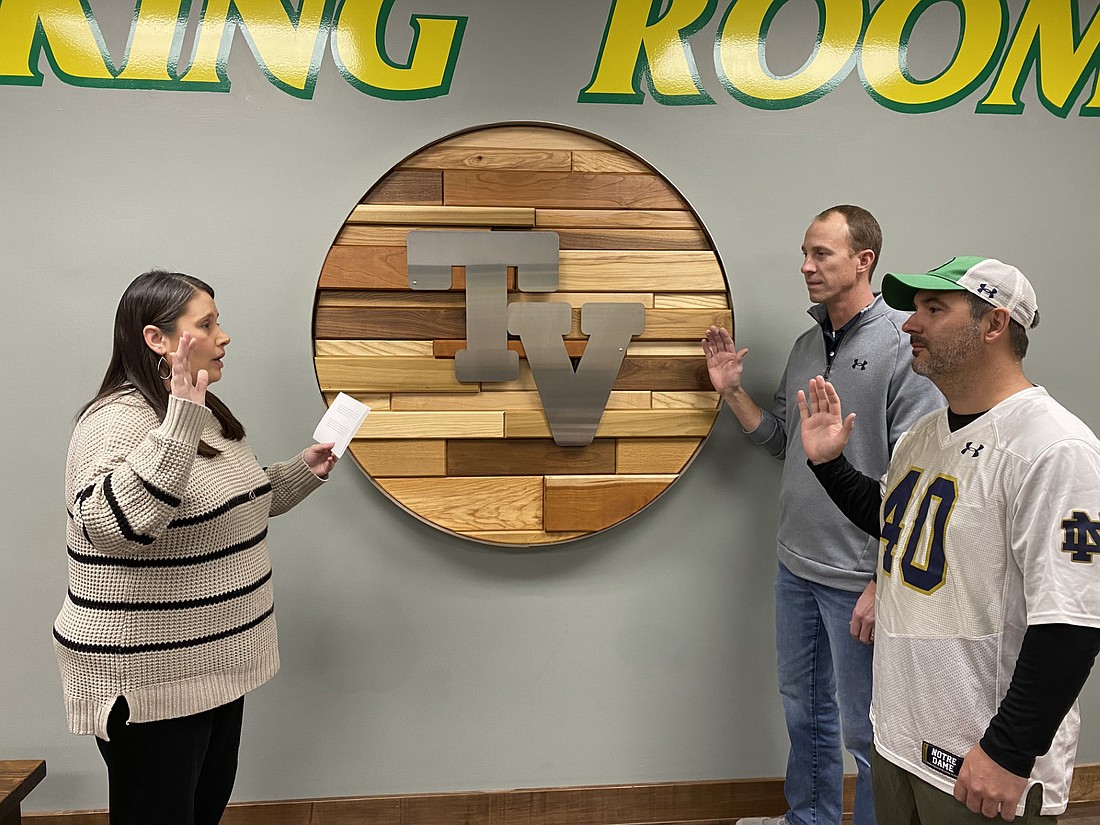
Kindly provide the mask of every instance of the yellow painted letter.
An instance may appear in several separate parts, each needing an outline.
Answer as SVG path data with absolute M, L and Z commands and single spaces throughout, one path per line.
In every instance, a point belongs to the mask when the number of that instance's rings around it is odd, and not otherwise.
M 1100 102 L 1098 98 L 1095 77 L 1099 58 L 1100 33 L 1099 14 L 1095 12 L 1084 34 L 1079 38 L 1078 3 L 1054 3 L 1030 0 L 1026 5 L 990 92 L 977 106 L 977 112 L 1021 113 L 1024 107 L 1020 93 L 1030 69 L 1035 66 L 1040 99 L 1049 111 L 1064 118 L 1089 78 L 1094 77 L 1092 98 L 1082 107 L 1080 114 L 1084 116 L 1100 116 Z
M 866 3 L 862 0 L 817 0 L 821 22 L 817 41 L 807 62 L 796 72 L 787 76 L 776 76 L 768 69 L 765 58 L 765 42 L 772 19 L 787 0 L 734 0 L 720 27 L 715 49 L 715 62 L 720 77 L 731 95 L 750 106 L 769 109 L 790 108 L 807 104 L 828 93 L 846 78 L 855 63 L 855 55 L 866 14 Z
M 668 0 L 665 14 L 659 14 L 664 0 L 614 0 L 610 13 L 599 56 L 589 85 L 579 93 L 578 101 L 584 103 L 643 103 L 642 78 L 648 77 L 652 94 L 659 102 L 669 104 L 702 104 L 714 102 L 702 87 L 687 39 L 711 19 L 718 0 Z
M 114 70 L 98 25 L 89 7 L 81 0 L 3 0 L 0 4 L 0 83 L 10 85 L 40 85 L 43 77 L 37 67 L 43 45 L 55 74 L 66 82 L 76 85 L 113 85 Z
M 332 52 L 338 67 L 350 84 L 373 96 L 392 99 L 415 99 L 437 97 L 448 93 L 466 22 L 466 17 L 413 16 L 410 21 L 414 34 L 407 64 L 399 64 L 389 58 L 384 49 L 386 23 L 394 0 L 345 0 L 335 24 L 332 39 Z
M 923 81 L 912 78 L 906 59 L 911 34 L 922 13 L 933 4 L 928 0 L 884 0 L 875 10 L 865 34 L 861 54 L 861 74 L 868 93 L 884 106 L 902 112 L 929 112 L 949 107 L 968 95 L 989 75 L 1004 44 L 1007 32 L 1007 11 L 1002 0 L 950 0 L 959 10 L 961 23 L 957 49 L 949 65 L 936 77 Z
M 186 28 L 188 4 L 185 8 L 182 0 L 141 0 L 131 31 L 122 69 L 117 79 L 126 85 L 142 87 L 163 86 L 173 82 L 183 36 Z
M 273 85 L 293 95 L 308 99 L 312 95 L 330 23 L 335 0 L 301 0 L 297 11 L 287 5 L 286 0 L 209 0 L 204 7 L 191 67 L 180 80 L 188 84 L 201 84 L 225 91 L 229 89 L 226 64 L 235 28 L 239 25 L 257 62 Z

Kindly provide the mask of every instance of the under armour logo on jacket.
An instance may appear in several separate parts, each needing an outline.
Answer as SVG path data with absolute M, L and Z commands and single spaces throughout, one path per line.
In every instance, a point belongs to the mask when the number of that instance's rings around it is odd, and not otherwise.
M 968 441 L 959 454 L 966 454 L 969 452 L 971 456 L 976 458 L 984 447 L 984 444 L 980 444 L 975 447 L 972 442 Z
M 861 360 L 857 358 L 853 360 L 852 369 L 858 369 L 862 371 L 865 371 L 868 364 L 867 360 Z
M 996 287 L 989 287 L 984 282 L 977 287 L 977 294 L 982 295 L 986 295 L 990 298 L 992 298 L 997 294 L 998 290 Z

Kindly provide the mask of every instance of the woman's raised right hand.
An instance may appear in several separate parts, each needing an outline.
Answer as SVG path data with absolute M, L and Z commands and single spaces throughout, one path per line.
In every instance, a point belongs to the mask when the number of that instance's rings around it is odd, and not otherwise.
M 205 397 L 209 379 L 207 370 L 199 369 L 196 376 L 192 376 L 190 360 L 191 354 L 198 341 L 188 332 L 183 332 L 179 339 L 176 352 L 165 356 L 171 365 L 170 391 L 172 395 L 205 406 Z

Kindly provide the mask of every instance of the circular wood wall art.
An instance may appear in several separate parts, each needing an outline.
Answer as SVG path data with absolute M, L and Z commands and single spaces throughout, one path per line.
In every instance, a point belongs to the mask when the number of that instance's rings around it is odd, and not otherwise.
M 648 165 L 620 147 L 586 133 L 539 123 L 482 127 L 453 135 L 413 153 L 383 177 L 351 212 L 329 252 L 319 278 L 313 317 L 316 377 L 328 404 L 341 390 L 373 408 L 349 449 L 358 465 L 388 497 L 415 516 L 448 533 L 486 543 L 518 547 L 556 544 L 595 534 L 639 512 L 678 479 L 712 430 L 721 401 L 709 383 L 699 341 L 711 323 L 732 328 L 733 312 L 721 261 L 699 219 L 674 186 Z M 631 339 L 594 439 L 587 446 L 563 447 L 554 442 L 521 340 L 510 335 L 506 346 L 520 354 L 518 379 L 505 382 L 462 383 L 455 378 L 455 353 L 466 347 L 465 270 L 455 266 L 450 290 L 417 291 L 410 288 L 406 247 L 410 231 L 420 230 L 557 232 L 559 248 L 557 291 L 549 293 L 519 291 L 514 267 L 508 269 L 508 301 L 558 301 L 572 306 L 572 328 L 564 340 L 575 365 L 588 342 L 580 327 L 580 308 L 587 303 L 643 303 L 645 331 Z

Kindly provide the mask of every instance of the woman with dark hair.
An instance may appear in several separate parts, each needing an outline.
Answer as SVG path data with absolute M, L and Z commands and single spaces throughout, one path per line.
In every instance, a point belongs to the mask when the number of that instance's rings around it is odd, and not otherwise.
M 71 732 L 94 735 L 108 769 L 111 824 L 217 825 L 228 802 L 236 773 L 244 694 L 272 678 L 279 664 L 267 541 L 267 517 L 284 513 L 321 485 L 336 462 L 331 443 L 310 446 L 290 461 L 261 468 L 249 448 L 242 425 L 206 387 L 221 378 L 228 336 L 219 325 L 213 290 L 199 279 L 177 273 L 150 271 L 133 280 L 122 296 L 116 314 L 112 357 L 98 394 L 80 410 L 69 449 L 66 480 L 69 589 L 53 629 Z

